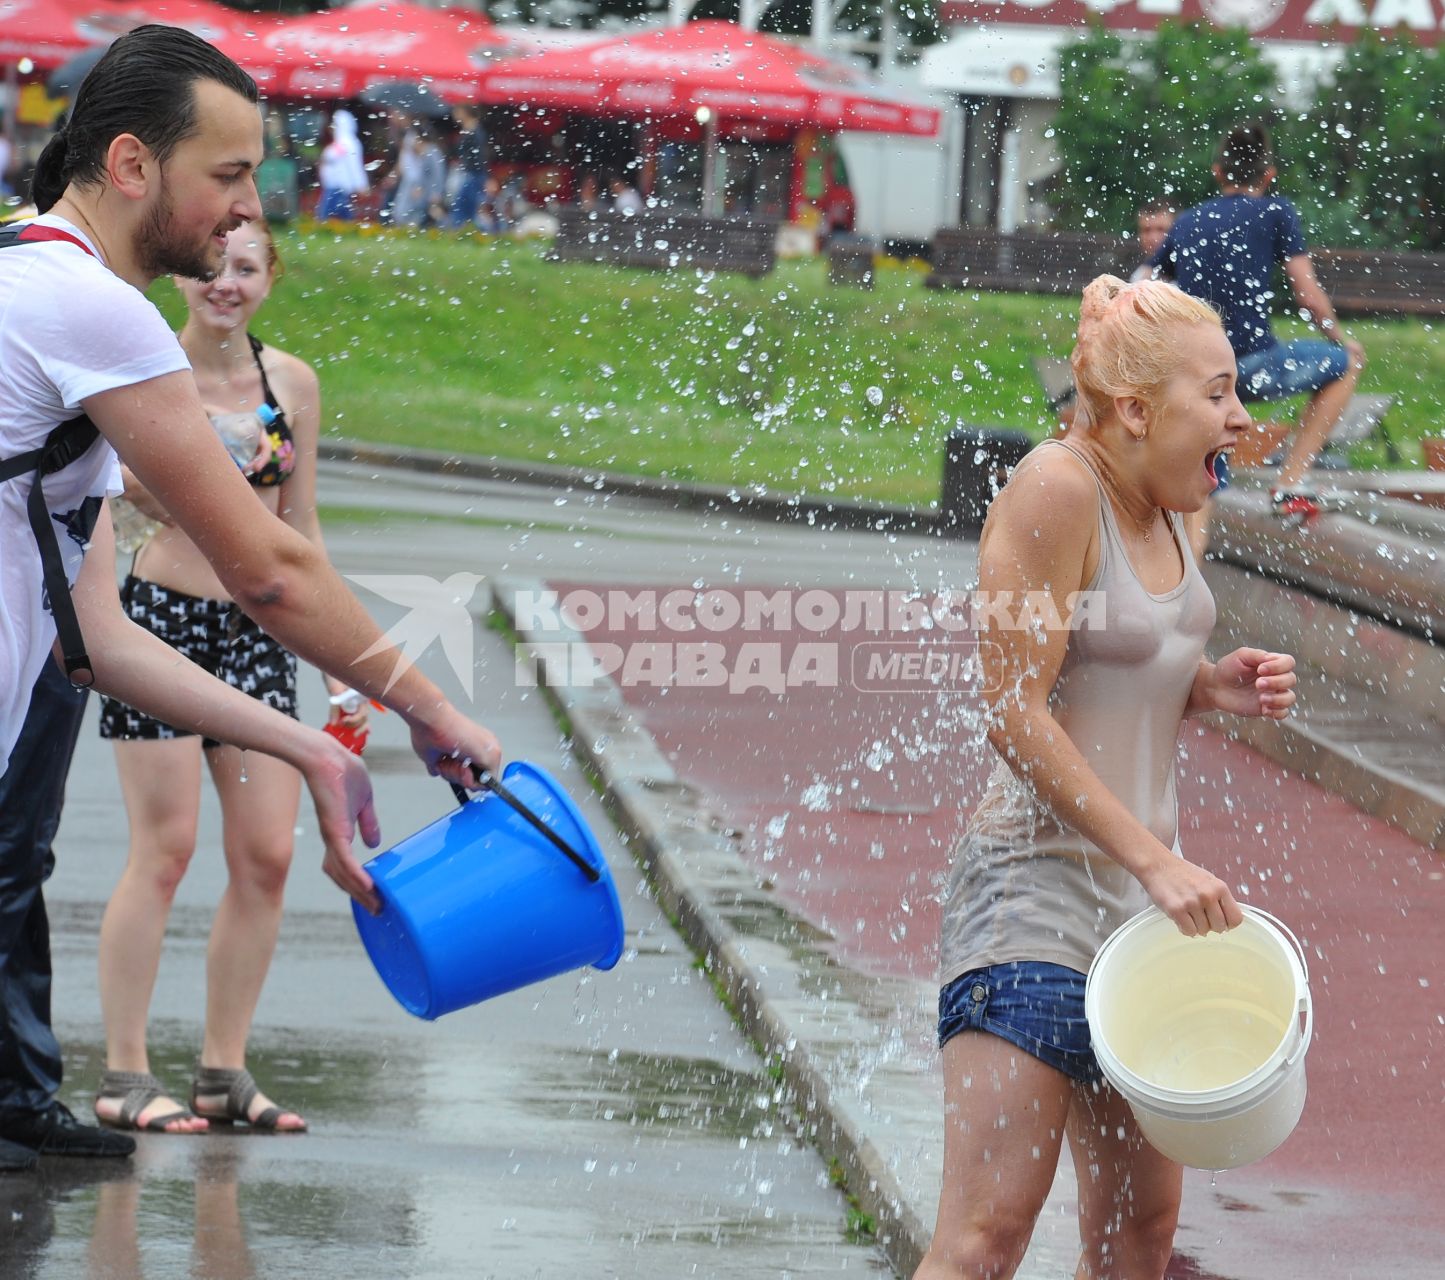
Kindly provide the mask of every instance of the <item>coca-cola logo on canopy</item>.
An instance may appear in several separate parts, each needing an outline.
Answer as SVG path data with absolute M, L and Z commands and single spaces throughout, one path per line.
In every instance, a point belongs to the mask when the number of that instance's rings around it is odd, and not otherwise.
M 621 73 L 650 71 L 664 74 L 678 71 L 702 72 L 727 71 L 744 64 L 727 49 L 697 50 L 654 50 L 626 44 L 616 44 L 594 49 L 588 56 L 588 60 L 599 69 L 616 71 Z
M 419 33 L 402 31 L 343 32 L 290 31 L 284 29 L 266 33 L 262 42 L 269 48 L 278 52 L 290 49 L 319 60 L 329 56 L 350 56 L 367 55 L 381 58 L 398 56 L 411 50 L 423 38 Z

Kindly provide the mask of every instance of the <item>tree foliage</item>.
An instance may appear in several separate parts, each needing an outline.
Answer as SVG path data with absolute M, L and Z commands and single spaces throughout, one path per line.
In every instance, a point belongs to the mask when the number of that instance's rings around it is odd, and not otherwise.
M 1369 244 L 1430 249 L 1445 249 L 1445 57 L 1438 50 L 1423 48 L 1404 30 L 1387 36 L 1368 31 L 1349 47 L 1339 67 L 1320 88 L 1310 110 L 1284 124 L 1279 141 L 1285 181 L 1320 241 L 1340 245 Z
M 1274 108 L 1276 87 L 1273 73 L 1244 31 L 1221 31 L 1204 24 L 1165 23 L 1154 34 L 1123 37 L 1098 25 L 1060 54 L 1061 105 L 1055 124 L 1062 167 L 1052 201 L 1061 221 L 1080 229 L 1116 232 L 1132 226 L 1135 210 L 1146 201 L 1166 197 L 1182 207 L 1208 197 L 1213 189 L 1210 168 L 1220 136 L 1241 119 L 1268 116 Z
M 1299 205 L 1312 243 L 1445 249 L 1445 51 L 1421 47 L 1409 33 L 1364 33 L 1345 50 L 1339 66 L 1315 88 L 1311 105 L 1301 113 L 1284 112 L 1276 74 L 1244 32 L 1165 22 L 1152 34 L 1124 37 L 1098 26 L 1061 55 L 1061 104 L 1055 125 L 1062 164 L 1052 197 L 1061 224 L 1116 233 L 1129 228 L 1139 204 L 1164 197 L 1184 208 L 1216 193 L 1210 169 L 1220 139 L 1231 126 L 1247 119 L 1261 119 L 1273 126 L 1281 174 L 1278 188 Z

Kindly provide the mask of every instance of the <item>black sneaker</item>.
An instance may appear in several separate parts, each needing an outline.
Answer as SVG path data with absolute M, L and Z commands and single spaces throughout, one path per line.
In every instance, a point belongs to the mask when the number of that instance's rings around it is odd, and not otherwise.
M 134 1153 L 136 1144 L 132 1137 L 96 1126 L 81 1123 L 65 1105 L 57 1101 L 42 1111 L 7 1111 L 0 1114 L 0 1139 L 8 1145 L 18 1145 L 40 1155 L 97 1158 L 127 1157 Z
M 38 1162 L 38 1158 L 35 1152 L 29 1148 L 12 1142 L 0 1140 L 0 1174 L 29 1172 L 35 1168 Z

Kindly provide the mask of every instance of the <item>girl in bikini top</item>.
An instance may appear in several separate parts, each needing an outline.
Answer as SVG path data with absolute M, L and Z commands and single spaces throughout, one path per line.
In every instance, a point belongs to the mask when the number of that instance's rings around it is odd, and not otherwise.
M 247 337 L 262 384 L 264 403 L 272 409 L 276 415 L 270 426 L 269 433 L 271 449 L 269 459 L 261 468 L 247 473 L 247 478 L 254 487 L 270 487 L 278 485 L 288 478 L 295 469 L 295 452 L 293 436 L 283 408 L 274 395 L 261 356 L 265 344 L 248 332 Z

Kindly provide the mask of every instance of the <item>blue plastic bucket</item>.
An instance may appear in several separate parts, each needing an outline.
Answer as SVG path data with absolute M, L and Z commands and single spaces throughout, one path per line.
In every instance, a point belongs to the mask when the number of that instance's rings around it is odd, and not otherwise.
M 624 923 L 616 888 L 598 843 L 571 800 L 549 774 L 531 763 L 515 761 L 501 775 L 508 790 L 600 873 L 595 883 L 499 796 L 484 792 L 366 863 L 383 906 L 377 917 L 353 903 L 354 919 L 371 961 L 390 992 L 408 1012 L 427 1020 L 588 964 L 604 971 L 616 965 L 624 945 Z

